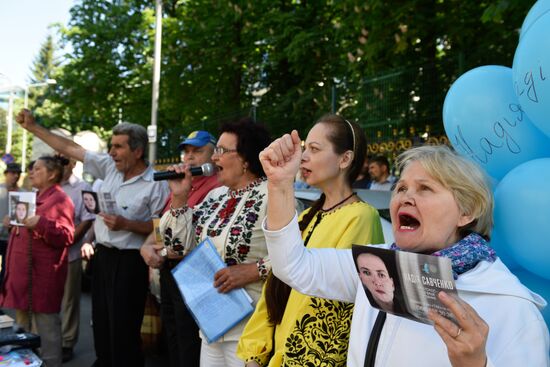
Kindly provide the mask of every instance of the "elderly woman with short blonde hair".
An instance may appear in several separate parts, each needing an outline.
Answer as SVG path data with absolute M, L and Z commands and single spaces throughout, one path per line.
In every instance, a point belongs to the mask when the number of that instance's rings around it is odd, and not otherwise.
M 539 309 L 546 305 L 544 299 L 523 286 L 498 258 L 487 242 L 492 225 L 492 195 L 479 167 L 444 147 L 418 147 L 404 153 L 398 160 L 401 176 L 394 189 L 390 209 L 395 243 L 384 246 L 397 251 L 407 251 L 451 258 L 458 294 L 456 298 L 444 292 L 438 293 L 438 298 L 454 315 L 456 323 L 434 312 L 428 312 L 433 325 L 424 324 L 380 311 L 370 305 L 360 282 L 350 250 L 322 249 L 307 249 L 303 247 L 295 213 L 290 206 L 293 195 L 292 183 L 300 154 L 300 141 L 297 132 L 279 138 L 260 154 L 268 180 L 269 193 L 267 220 L 263 223 L 274 274 L 301 293 L 355 303 L 349 346 L 347 365 L 352 367 L 367 366 L 477 367 L 494 366 L 549 366 L 549 333 Z

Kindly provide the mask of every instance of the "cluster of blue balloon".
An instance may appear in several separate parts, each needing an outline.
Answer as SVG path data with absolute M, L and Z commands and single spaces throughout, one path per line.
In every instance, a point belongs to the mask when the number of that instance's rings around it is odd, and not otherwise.
M 448 92 L 443 107 L 443 120 L 446 133 L 456 151 L 476 162 L 484 168 L 493 181 L 495 200 L 494 218 L 495 222 L 491 243 L 500 257 L 522 282 L 550 302 L 550 79 L 550 0 L 539 0 L 530 10 L 521 28 L 520 39 L 511 69 L 503 66 L 482 66 L 469 71 L 456 80 Z M 550 306 L 543 311 L 546 322 L 550 325 Z

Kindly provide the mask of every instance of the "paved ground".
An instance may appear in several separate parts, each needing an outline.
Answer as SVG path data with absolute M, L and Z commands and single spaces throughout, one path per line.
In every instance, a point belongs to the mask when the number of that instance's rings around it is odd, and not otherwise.
M 74 359 L 62 365 L 65 367 L 89 367 L 95 362 L 95 355 L 92 330 L 90 323 L 91 317 L 91 301 L 90 294 L 83 292 L 81 298 L 81 320 L 79 336 L 79 340 L 74 350 Z M 165 355 L 161 355 L 147 354 L 146 367 L 163 367 L 168 365 Z M 7 314 L 14 316 L 10 310 L 5 310 Z
M 90 325 L 91 315 L 91 299 L 89 293 L 82 293 L 81 300 L 81 325 L 80 329 L 79 340 L 74 350 L 74 359 L 62 365 L 65 367 L 88 367 L 92 365 L 95 360 L 95 353 L 93 345 L 93 333 Z M 163 367 L 169 365 L 165 357 L 165 356 L 148 354 L 146 361 L 146 367 Z
M 81 298 L 81 319 L 79 334 L 79 339 L 74 349 L 74 358 L 69 362 L 64 364 L 64 366 L 71 367 L 89 367 L 95 362 L 95 353 L 93 345 L 93 334 L 90 322 L 91 318 L 91 299 L 89 293 L 82 293 Z

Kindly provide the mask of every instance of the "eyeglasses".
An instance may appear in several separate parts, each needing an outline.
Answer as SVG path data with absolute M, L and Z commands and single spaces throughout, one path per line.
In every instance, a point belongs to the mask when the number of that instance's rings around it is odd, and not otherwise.
M 237 152 L 237 149 L 229 149 L 224 147 L 218 146 L 214 148 L 214 154 L 222 155 L 226 153 L 235 152 Z

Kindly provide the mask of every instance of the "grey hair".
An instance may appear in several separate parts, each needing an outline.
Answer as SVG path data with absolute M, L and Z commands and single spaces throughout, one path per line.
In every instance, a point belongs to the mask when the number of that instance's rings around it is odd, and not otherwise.
M 474 220 L 459 229 L 459 234 L 462 238 L 473 232 L 477 233 L 489 240 L 493 224 L 493 211 L 494 201 L 492 191 L 489 186 L 487 177 L 483 170 L 475 163 L 459 155 L 446 146 L 424 146 L 413 148 L 402 153 L 397 160 L 397 166 L 400 172 L 409 164 L 415 161 L 419 162 L 429 174 L 452 193 L 462 214 L 472 216 Z
M 141 148 L 143 152 L 141 159 L 144 160 L 146 156 L 148 143 L 148 139 L 147 130 L 143 126 L 132 123 L 125 122 L 115 125 L 112 131 L 113 135 L 124 135 L 128 136 L 128 143 L 131 150 L 134 151 L 139 148 Z

